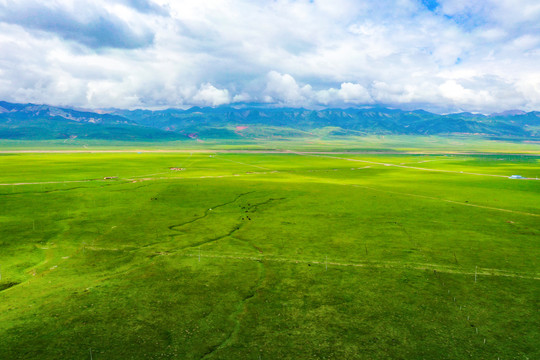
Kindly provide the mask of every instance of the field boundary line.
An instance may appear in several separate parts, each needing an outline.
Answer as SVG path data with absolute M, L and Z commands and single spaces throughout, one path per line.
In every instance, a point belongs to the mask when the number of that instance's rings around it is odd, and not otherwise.
M 80 183 L 101 182 L 121 184 L 127 184 L 131 182 L 153 181 L 166 180 L 179 180 L 202 179 L 222 178 L 237 177 L 255 175 L 264 175 L 283 172 L 276 170 L 269 169 L 265 172 L 254 172 L 242 174 L 205 175 L 201 176 L 186 176 L 182 177 L 178 176 L 164 177 L 158 177 L 140 178 L 145 175 L 136 176 L 125 178 L 118 178 L 116 182 L 107 181 L 100 179 L 73 180 L 67 181 L 52 181 L 38 182 L 0 183 L 0 186 L 16 186 L 31 185 L 54 184 Z M 149 175 L 155 175 L 154 173 Z
M 355 184 L 342 184 L 345 186 L 351 186 L 356 187 L 363 188 L 375 191 L 407 196 L 422 198 L 439 201 L 466 206 L 488 209 L 489 210 L 501 211 L 505 212 L 514 213 L 522 215 L 540 217 L 540 214 L 531 213 L 515 210 L 506 209 L 468 203 L 461 202 L 447 199 L 443 199 L 435 197 L 424 195 L 408 193 L 379 189 L 367 186 Z
M 297 259 L 267 255 L 255 256 L 247 254 L 230 255 L 224 254 L 214 254 L 204 253 L 173 252 L 171 253 L 159 253 L 162 255 L 177 255 L 189 257 L 213 258 L 217 258 L 237 260 L 247 260 L 260 262 L 265 261 L 280 262 L 297 264 L 300 263 L 304 264 L 323 265 L 342 267 L 375 268 L 402 269 L 422 270 L 423 271 L 428 270 L 451 274 L 468 275 L 475 276 L 475 270 L 470 271 L 453 268 L 443 265 L 430 264 L 408 263 L 386 262 L 382 261 L 374 262 L 369 261 L 352 263 L 320 260 Z M 483 276 L 492 276 L 527 279 L 534 280 L 540 280 L 540 276 L 527 274 L 514 273 L 499 269 L 477 268 L 476 274 Z
M 410 169 L 425 171 L 438 172 L 451 173 L 469 175 L 482 176 L 486 176 L 504 178 L 510 177 L 506 175 L 488 174 L 467 172 L 454 170 L 447 170 L 439 169 L 425 168 L 410 166 L 388 163 L 384 163 L 366 160 L 356 159 L 325 155 L 317 154 L 312 154 L 303 152 L 299 152 L 289 151 L 291 153 L 304 156 L 323 157 L 343 160 L 350 161 L 367 163 L 384 166 L 392 167 L 396 167 Z M 533 178 L 525 178 L 521 180 L 537 180 L 539 179 Z

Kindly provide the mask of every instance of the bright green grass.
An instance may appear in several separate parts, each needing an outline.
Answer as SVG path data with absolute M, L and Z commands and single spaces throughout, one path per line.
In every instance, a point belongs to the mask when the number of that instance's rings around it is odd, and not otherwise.
M 533 177 L 540 172 L 539 157 L 500 155 L 375 155 L 221 154 L 191 153 L 10 154 L 0 156 L 0 184 L 33 183 L 26 185 L 0 185 L 0 359 L 91 359 L 129 359 L 532 359 L 540 357 L 540 263 L 540 180 L 508 180 L 513 173 Z M 169 167 L 183 167 L 185 171 L 169 171 Z M 106 176 L 119 176 L 112 180 L 102 180 Z

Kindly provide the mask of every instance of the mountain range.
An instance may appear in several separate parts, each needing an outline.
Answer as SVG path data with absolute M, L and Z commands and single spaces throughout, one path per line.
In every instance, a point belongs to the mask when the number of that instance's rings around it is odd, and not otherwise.
M 370 134 L 391 135 L 465 135 L 498 138 L 536 139 L 540 138 L 540 111 L 526 112 L 514 110 L 488 115 L 468 113 L 436 114 L 422 110 L 408 111 L 383 107 L 372 107 L 312 110 L 300 108 L 275 108 L 259 105 L 241 104 L 235 107 L 227 106 L 212 108 L 169 109 L 156 111 L 111 109 L 105 110 L 81 110 L 45 105 L 11 103 L 0 101 L 0 139 L 42 140 L 47 139 L 88 139 L 154 141 L 205 139 L 266 139 L 273 138 L 358 136 Z

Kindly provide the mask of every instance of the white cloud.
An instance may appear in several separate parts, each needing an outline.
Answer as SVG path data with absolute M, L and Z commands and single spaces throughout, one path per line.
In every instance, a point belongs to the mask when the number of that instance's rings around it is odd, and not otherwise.
M 236 103 L 243 102 L 248 102 L 252 100 L 253 100 L 249 94 L 245 93 L 241 93 L 236 95 L 235 95 L 232 100 L 232 102 Z
M 527 104 L 540 104 L 540 74 L 532 74 L 531 76 L 525 79 L 521 79 L 516 85 L 516 87 L 520 93 Z M 531 105 L 528 106 L 532 107 Z
M 454 80 L 449 80 L 438 87 L 440 91 L 442 96 L 452 101 L 456 104 L 473 104 L 492 103 L 494 99 L 487 90 L 474 91 L 466 88 L 461 85 Z
M 339 89 L 332 88 L 318 91 L 314 93 L 314 102 L 322 105 L 329 106 L 360 105 L 369 104 L 373 103 L 373 100 L 367 89 L 363 85 L 352 83 L 342 83 Z
M 274 99 L 272 100 L 283 104 L 300 105 L 306 102 L 311 91 L 311 86 L 307 85 L 300 87 L 292 76 L 288 74 L 281 74 L 275 71 L 270 71 L 267 76 L 267 84 L 264 93 L 267 99 Z
M 360 84 L 347 82 L 348 83 L 342 83 L 339 89 L 332 88 L 315 91 L 311 85 L 307 84 L 300 86 L 292 76 L 288 74 L 281 74 L 275 71 L 270 71 L 267 76 L 267 82 L 263 99 L 264 102 L 276 102 L 280 104 L 291 105 L 300 105 L 305 106 L 322 105 L 339 106 L 349 104 L 371 104 L 373 101 L 367 89 Z
M 199 103 L 203 105 L 210 106 L 217 106 L 230 103 L 231 102 L 231 98 L 227 89 L 219 89 L 208 83 L 202 85 L 198 92 L 192 98 L 195 103 Z
M 368 92 L 363 86 L 359 84 L 347 83 L 342 83 L 339 91 L 338 92 L 338 96 L 346 103 L 360 104 L 372 102 L 371 96 Z
M 237 102 L 270 102 L 285 106 L 346 106 L 374 103 L 442 110 L 497 111 L 517 107 L 527 110 L 540 109 L 540 3 L 536 0 L 489 0 L 478 2 L 459 0 L 439 0 L 440 6 L 431 11 L 415 0 L 364 2 L 353 0 L 264 0 L 256 2 L 245 0 L 172 1 L 164 0 L 102 0 L 88 1 L 56 0 L 45 6 L 35 0 L 21 0 L 9 9 L 6 1 L 0 1 L 0 48 L 7 50 L 0 52 L 0 99 L 22 102 L 27 101 L 90 107 L 142 107 L 199 105 L 216 106 Z

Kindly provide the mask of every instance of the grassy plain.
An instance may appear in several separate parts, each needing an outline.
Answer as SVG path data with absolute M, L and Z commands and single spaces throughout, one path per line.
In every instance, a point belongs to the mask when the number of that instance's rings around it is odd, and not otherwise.
M 183 153 L 120 153 L 0 154 L 0 359 L 472 359 L 540 359 L 540 181 L 510 179 L 506 176 L 517 174 L 533 178 L 540 175 L 540 157 L 531 155 L 304 154 Z M 169 167 L 186 168 L 172 172 Z
M 540 142 L 506 139 L 493 139 L 480 137 L 462 136 L 422 136 L 400 135 L 334 136 L 327 136 L 321 134 L 305 138 L 286 138 L 271 136 L 224 140 L 220 139 L 208 139 L 153 142 L 89 140 L 79 139 L 34 141 L 20 140 L 0 140 L 0 150 L 33 150 L 37 149 L 58 150 L 64 150 L 68 149 L 85 151 L 94 150 L 188 150 L 200 151 L 217 150 L 286 150 L 303 151 L 390 152 L 457 153 L 469 152 L 496 153 L 527 153 L 540 154 Z

